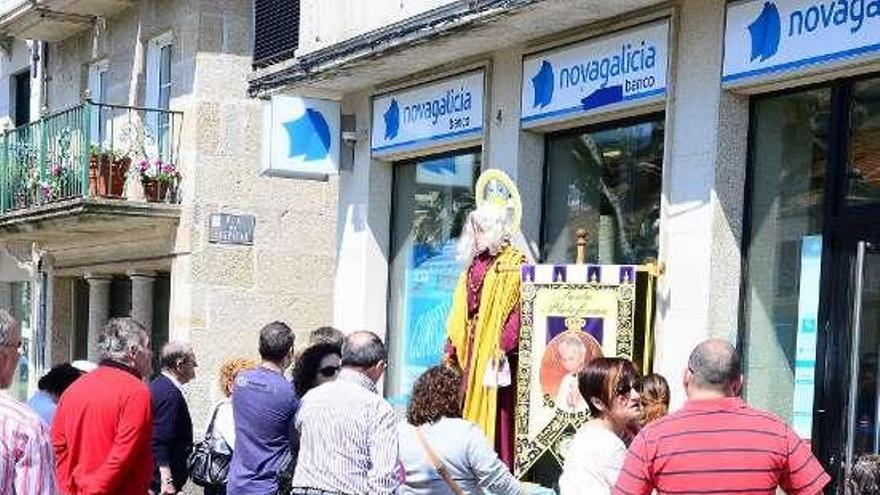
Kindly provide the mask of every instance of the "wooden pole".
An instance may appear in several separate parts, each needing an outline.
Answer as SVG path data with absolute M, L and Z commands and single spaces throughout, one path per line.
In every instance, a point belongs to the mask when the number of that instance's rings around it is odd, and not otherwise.
M 581 228 L 576 230 L 576 264 L 582 264 L 586 263 L 587 232 L 586 229 Z

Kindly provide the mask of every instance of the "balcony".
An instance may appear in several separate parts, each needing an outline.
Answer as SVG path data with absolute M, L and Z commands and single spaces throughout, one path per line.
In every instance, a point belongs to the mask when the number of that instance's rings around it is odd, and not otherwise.
M 0 233 L 6 239 L 18 238 L 45 242 L 48 238 L 87 237 L 129 229 L 153 228 L 177 223 L 179 215 L 179 185 L 181 178 L 178 167 L 180 136 L 183 114 L 175 111 L 92 103 L 87 101 L 80 105 L 45 117 L 28 125 L 16 128 L 0 136 Z
M 60 41 L 90 27 L 96 16 L 112 16 L 136 4 L 136 0 L 0 0 L 0 34 L 21 39 L 36 39 L 54 42 Z

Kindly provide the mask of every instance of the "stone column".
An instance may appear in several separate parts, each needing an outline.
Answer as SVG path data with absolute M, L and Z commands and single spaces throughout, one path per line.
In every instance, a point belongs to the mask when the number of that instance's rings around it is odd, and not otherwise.
M 100 357 L 100 353 L 98 347 L 98 339 L 101 328 L 105 325 L 109 318 L 110 302 L 110 290 L 111 278 L 105 275 L 91 274 L 87 274 L 85 277 L 89 285 L 89 301 L 88 336 L 87 355 L 89 360 L 95 362 L 99 361 Z
M 740 277 L 740 251 L 748 124 L 748 98 L 725 91 L 721 85 L 723 35 L 726 0 L 683 0 L 679 5 L 678 30 L 672 38 L 676 44 L 671 92 L 667 106 L 666 129 L 666 146 L 663 167 L 663 198 L 660 243 L 660 260 L 666 262 L 666 272 L 659 280 L 654 371 L 666 376 L 671 387 L 673 409 L 684 401 L 685 395 L 680 378 L 695 344 L 711 336 L 736 341 Z
M 131 281 L 131 317 L 143 324 L 152 335 L 153 331 L 152 327 L 153 321 L 153 291 L 155 279 L 155 273 L 149 272 L 130 272 L 128 275 Z

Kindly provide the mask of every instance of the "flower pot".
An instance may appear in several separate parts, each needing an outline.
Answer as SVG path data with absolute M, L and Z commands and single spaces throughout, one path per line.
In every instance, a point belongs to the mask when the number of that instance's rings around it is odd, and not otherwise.
M 142 182 L 144 191 L 144 196 L 148 202 L 164 202 L 169 188 L 169 183 L 165 182 L 160 182 L 153 180 L 146 180 Z
M 127 175 L 130 167 L 131 161 L 130 157 L 123 157 L 113 161 L 111 169 L 110 180 L 110 187 L 109 196 L 116 198 L 121 198 L 124 193 L 124 188 Z
M 89 166 L 89 187 L 90 195 L 94 196 L 112 198 L 121 198 L 124 192 L 125 180 L 132 160 L 128 157 L 122 157 L 114 160 L 111 155 L 104 153 L 90 155 Z
M 111 195 L 111 175 L 112 163 L 109 155 L 105 154 L 96 155 L 92 154 L 89 161 L 89 190 L 90 196 L 107 197 Z

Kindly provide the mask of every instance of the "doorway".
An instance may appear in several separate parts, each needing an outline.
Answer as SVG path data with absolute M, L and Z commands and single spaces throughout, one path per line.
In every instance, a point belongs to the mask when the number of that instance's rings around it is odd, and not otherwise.
M 752 100 L 744 244 L 745 261 L 742 300 L 740 346 L 746 368 L 746 399 L 754 406 L 774 412 L 788 422 L 800 436 L 808 440 L 833 480 L 826 493 L 842 494 L 849 470 L 859 455 L 880 452 L 880 234 L 880 76 L 842 80 L 759 97 Z
M 391 261 L 389 265 L 389 280 L 390 294 L 388 302 L 389 367 L 386 373 L 385 392 L 390 402 L 401 410 L 406 409 L 413 383 L 429 367 L 440 364 L 446 336 L 445 324 L 451 305 L 452 294 L 461 272 L 456 250 L 457 242 L 468 214 L 475 207 L 474 188 L 481 169 L 481 148 L 471 148 L 394 163 L 391 226 Z
M 31 89 L 30 82 L 30 71 L 27 70 L 20 73 L 13 75 L 14 93 L 14 125 L 17 127 L 25 125 L 30 122 Z

